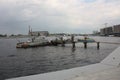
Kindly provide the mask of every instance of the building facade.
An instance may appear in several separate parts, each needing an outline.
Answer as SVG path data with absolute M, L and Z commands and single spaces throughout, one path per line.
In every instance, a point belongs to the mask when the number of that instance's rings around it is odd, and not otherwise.
M 100 35 L 105 36 L 113 35 L 116 36 L 120 36 L 120 25 L 115 25 L 111 27 L 108 27 L 100 29 Z
M 30 34 L 28 35 L 33 36 L 48 36 L 49 34 L 49 32 L 47 31 L 33 31 L 28 33 Z
M 113 28 L 113 32 L 115 36 L 120 36 L 120 25 L 114 25 Z
M 105 36 L 112 35 L 113 31 L 113 28 L 111 27 L 105 27 L 107 28 L 100 29 L 100 35 Z
M 100 29 L 100 35 L 103 36 L 105 35 L 105 29 L 103 28 L 104 29 Z
M 106 35 L 112 35 L 113 31 L 113 27 L 108 27 L 105 29 Z

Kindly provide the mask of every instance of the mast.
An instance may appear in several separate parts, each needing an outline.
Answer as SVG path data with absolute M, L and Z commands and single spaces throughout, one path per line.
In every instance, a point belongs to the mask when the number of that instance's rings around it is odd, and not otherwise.
M 31 31 L 30 30 L 30 24 L 29 27 L 28 35 L 30 35 Z
M 32 27 L 31 30 L 31 34 L 30 34 L 32 37 Z

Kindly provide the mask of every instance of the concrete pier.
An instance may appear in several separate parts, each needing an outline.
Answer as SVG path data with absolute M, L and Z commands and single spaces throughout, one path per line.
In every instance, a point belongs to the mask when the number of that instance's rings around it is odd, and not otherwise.
M 15 78 L 11 79 L 6 79 L 9 80 L 120 80 L 120 47 L 119 47 L 103 60 L 99 63 L 86 66 L 74 68 L 60 71 L 53 72 L 41 74 L 29 76 Z

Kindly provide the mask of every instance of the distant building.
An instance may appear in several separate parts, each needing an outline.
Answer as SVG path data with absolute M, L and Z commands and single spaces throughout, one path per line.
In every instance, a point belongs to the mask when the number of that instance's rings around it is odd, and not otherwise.
M 113 28 L 111 27 L 105 27 L 107 28 L 100 29 L 100 35 L 101 35 L 104 36 L 102 35 L 106 36 L 111 35 L 113 32 Z
M 105 29 L 103 28 L 104 29 L 100 29 L 100 35 L 103 36 L 105 35 Z
M 108 27 L 100 29 L 100 35 L 105 36 L 113 35 L 116 36 L 120 36 L 120 23 L 119 25 L 115 25 L 111 27 Z
M 120 36 L 120 24 L 118 25 L 114 25 L 113 28 L 113 32 L 115 36 Z
M 31 36 L 48 36 L 49 34 L 49 32 L 47 31 L 33 31 L 28 34 Z
M 32 27 L 31 29 L 29 25 L 29 29 L 28 34 L 30 36 L 48 36 L 49 34 L 49 32 L 47 31 L 32 31 Z
M 113 32 L 113 28 L 112 27 L 109 27 L 105 28 L 105 30 L 106 34 L 104 35 L 111 35 Z

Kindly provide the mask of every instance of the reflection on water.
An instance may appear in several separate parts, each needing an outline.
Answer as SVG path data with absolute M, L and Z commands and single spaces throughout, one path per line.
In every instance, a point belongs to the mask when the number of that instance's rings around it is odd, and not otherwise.
M 72 52 L 74 53 L 76 49 L 77 48 L 71 48 Z
M 61 47 L 61 45 L 57 46 L 50 46 L 33 48 L 23 49 L 16 49 L 15 47 L 17 42 L 16 39 L 0 39 L 0 80 L 2 79 L 14 77 L 31 75 L 36 74 L 43 73 L 60 70 L 67 69 L 75 67 L 83 66 L 96 63 L 99 62 L 105 58 L 110 53 L 116 48 L 120 45 L 114 44 L 106 44 L 100 43 L 100 50 L 97 50 L 96 45 L 95 43 L 89 43 L 87 49 L 84 49 L 83 43 L 78 43 L 76 44 L 76 48 L 72 48 L 72 45 L 70 44 L 66 44 L 65 47 Z M 95 39 L 99 41 L 103 41 L 107 40 L 111 41 L 115 41 L 119 42 L 120 40 L 119 38 L 111 38 L 105 39 L 108 37 L 92 37 Z M 23 40 L 27 40 L 25 39 L 20 39 Z

